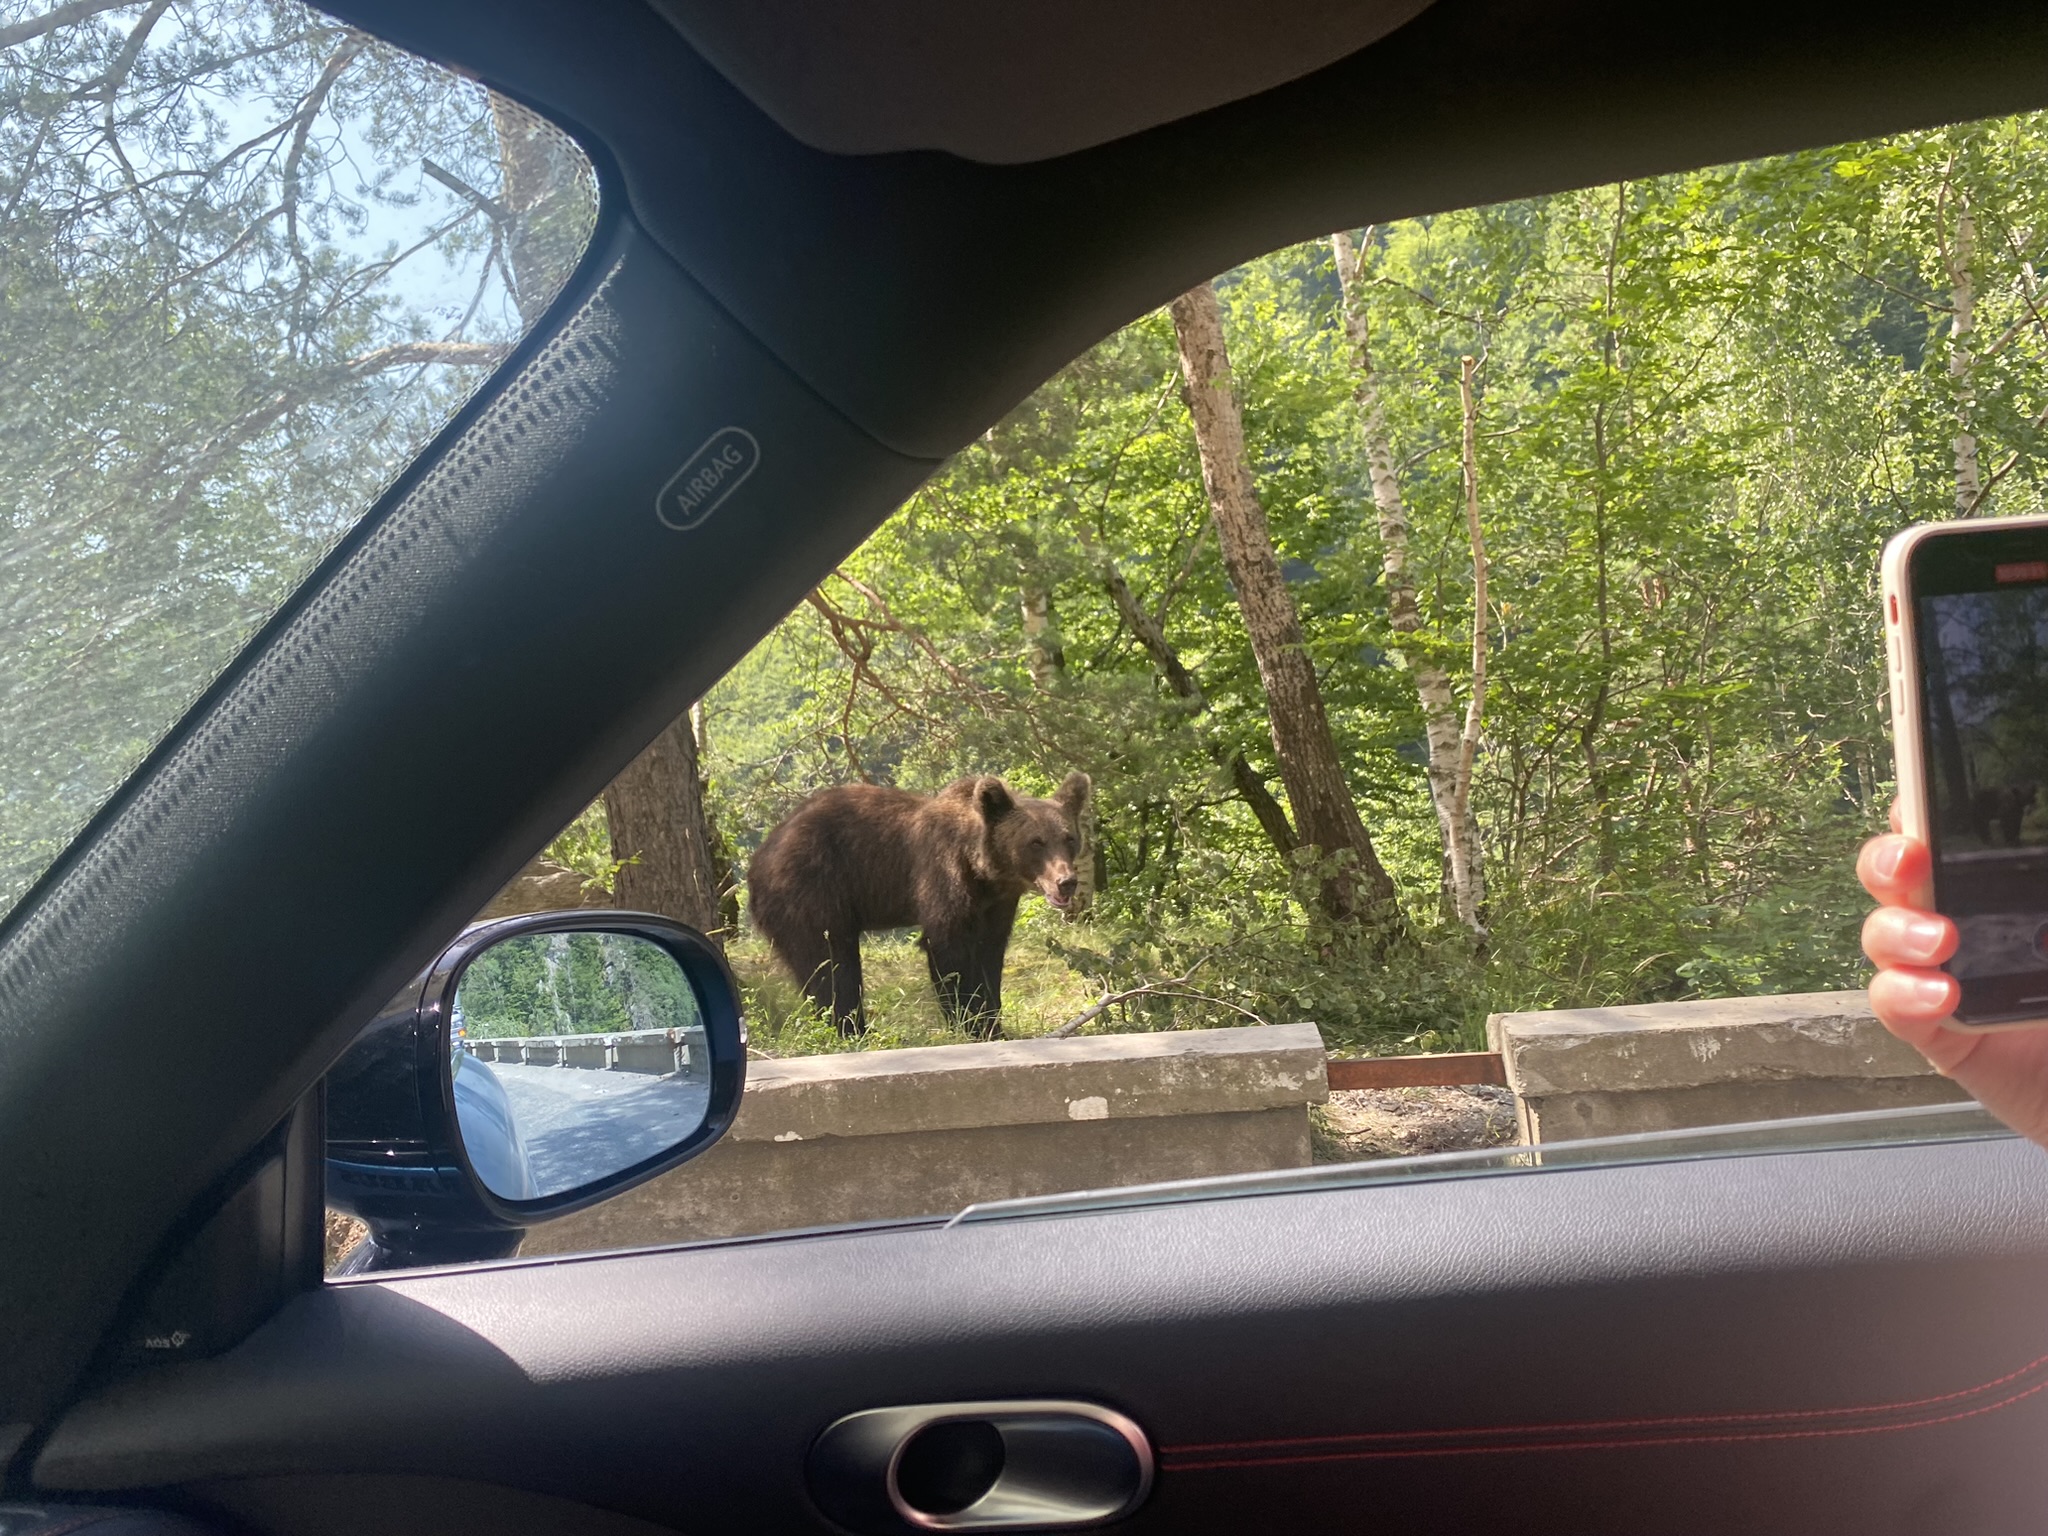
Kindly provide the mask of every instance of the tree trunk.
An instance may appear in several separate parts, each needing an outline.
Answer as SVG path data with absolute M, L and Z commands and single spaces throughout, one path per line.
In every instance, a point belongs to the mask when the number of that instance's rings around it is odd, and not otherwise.
M 1357 249 L 1348 231 L 1331 237 L 1356 379 L 1354 389 L 1381 538 L 1390 629 L 1400 636 L 1414 636 L 1423 628 L 1411 564 L 1411 536 L 1372 356 Z M 1449 675 L 1418 647 L 1396 655 L 1412 672 L 1425 723 L 1428 783 L 1443 846 L 1443 883 L 1447 904 L 1464 925 L 1481 935 L 1484 879 L 1480 837 L 1468 794 L 1459 796 L 1459 767 L 1463 753 L 1455 699 Z
M 1461 360 L 1462 465 L 1468 535 L 1474 570 L 1473 612 L 1469 698 L 1454 776 L 1454 796 L 1449 821 L 1456 831 L 1451 850 L 1454 905 L 1458 919 L 1480 945 L 1486 944 L 1484 857 L 1471 793 L 1484 716 L 1489 571 L 1479 510 L 1476 446 L 1475 358 L 1466 355 Z
M 1083 803 L 1077 828 L 1078 846 L 1074 866 L 1077 885 L 1073 896 L 1061 915 L 1065 922 L 1079 922 L 1089 915 L 1102 883 L 1103 865 L 1097 831 L 1096 800 L 1092 793 Z
M 699 817 L 716 882 L 719 938 L 738 934 L 740 925 L 740 913 L 738 863 L 711 812 L 707 796 L 708 776 L 703 767 L 709 755 L 708 718 L 704 701 L 700 699 L 688 711 L 687 718 L 696 756 L 696 781 L 698 788 Z
M 1977 511 L 1985 496 L 1980 467 L 1978 442 L 1973 430 L 1975 410 L 1973 334 L 1975 329 L 1975 286 L 1973 268 L 1975 232 L 1974 217 L 1966 201 L 1959 201 L 1952 245 L 1947 253 L 1952 295 L 1952 312 L 1948 366 L 1952 383 L 1957 431 L 1952 443 L 1957 516 L 1969 517 Z
M 1048 590 L 1028 581 L 1022 586 L 1020 605 L 1023 629 L 1026 639 L 1026 663 L 1034 684 L 1042 690 L 1049 690 L 1065 667 L 1065 655 L 1058 639 L 1051 594 Z
M 1610 611 L 1609 450 L 1607 430 L 1607 399 L 1596 399 L 1592 414 L 1594 471 L 1591 486 L 1594 533 L 1594 602 L 1600 659 L 1599 677 L 1578 738 L 1585 765 L 1594 826 L 1596 872 L 1602 883 L 1614 874 L 1619 859 L 1610 772 L 1601 751 L 1601 740 L 1613 690 L 1614 631 Z M 1627 217 L 1628 183 L 1616 183 L 1614 214 L 1606 257 L 1602 329 L 1600 344 L 1603 374 L 1610 383 L 1616 379 L 1620 360 L 1617 342 L 1619 249 Z
M 1276 758 L 1302 844 L 1336 860 L 1321 882 L 1320 906 L 1332 920 L 1357 924 L 1389 937 L 1402 927 L 1395 890 L 1359 817 L 1339 765 L 1319 685 L 1306 651 L 1299 619 L 1285 585 L 1246 457 L 1241 415 L 1233 389 L 1219 301 L 1212 284 L 1205 283 L 1176 299 L 1171 305 L 1204 482 L 1227 573 L 1235 589 L 1268 702 Z
M 687 714 L 672 723 L 603 793 L 614 860 L 633 860 L 619 868 L 614 885 L 614 902 L 620 909 L 650 911 L 679 920 L 717 938 L 723 925 L 720 909 L 722 878 L 707 837 L 697 746 Z

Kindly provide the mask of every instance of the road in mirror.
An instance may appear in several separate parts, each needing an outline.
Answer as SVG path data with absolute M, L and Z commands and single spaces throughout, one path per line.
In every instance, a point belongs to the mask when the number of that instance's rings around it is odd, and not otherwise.
M 700 1127 L 708 1111 L 709 1079 L 702 1007 L 690 980 L 666 948 L 625 932 L 519 934 L 490 947 L 471 961 L 456 990 L 451 1047 L 456 1119 L 472 1168 L 492 1193 L 507 1201 L 550 1198 L 612 1175 L 674 1147 Z

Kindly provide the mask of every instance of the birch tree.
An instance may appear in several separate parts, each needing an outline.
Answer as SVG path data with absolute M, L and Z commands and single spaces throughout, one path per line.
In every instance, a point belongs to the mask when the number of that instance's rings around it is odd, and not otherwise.
M 1483 850 L 1472 798 L 1477 755 L 1481 742 L 1486 691 L 1488 596 L 1488 564 L 1480 512 L 1477 447 L 1477 404 L 1474 383 L 1477 360 L 1468 355 L 1460 359 L 1461 457 L 1466 524 L 1473 569 L 1473 612 L 1468 700 L 1451 775 L 1451 805 L 1445 821 L 1457 833 L 1450 844 L 1450 864 L 1455 916 L 1478 943 L 1486 943 Z
M 1404 503 L 1372 353 L 1369 317 L 1357 246 L 1349 231 L 1339 231 L 1330 238 L 1342 298 L 1341 309 L 1355 380 L 1353 389 L 1379 530 L 1389 626 L 1408 646 L 1395 657 L 1411 671 L 1425 722 L 1429 792 L 1442 837 L 1445 894 L 1459 921 L 1478 938 L 1484 938 L 1485 877 L 1483 844 L 1472 800 L 1470 756 L 1466 748 L 1467 729 L 1462 728 L 1449 672 L 1434 657 L 1424 629 L 1415 583 L 1408 512 Z M 1475 657 L 1483 640 L 1475 624 Z M 1476 490 L 1472 526 L 1477 541 Z
M 1976 512 L 1985 495 L 1975 424 L 1975 360 L 1973 349 L 1976 326 L 1976 279 L 1973 269 L 1976 253 L 1976 227 L 1967 196 L 1943 176 L 1943 201 L 1954 203 L 1954 223 L 1944 232 L 1942 262 L 1950 283 L 1950 310 L 1948 372 L 1954 393 L 1955 436 L 1952 441 L 1956 516 L 1969 517 Z M 1937 211 L 1937 227 L 1946 222 Z

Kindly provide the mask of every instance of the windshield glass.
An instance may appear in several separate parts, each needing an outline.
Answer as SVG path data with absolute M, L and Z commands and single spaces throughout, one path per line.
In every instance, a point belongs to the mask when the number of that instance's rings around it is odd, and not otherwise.
M 597 187 L 588 160 L 557 130 L 480 86 L 287 0 L 50 5 L 0 0 L 0 447 L 0 913 L 12 907 L 155 744 L 539 317 L 579 260 L 595 224 Z

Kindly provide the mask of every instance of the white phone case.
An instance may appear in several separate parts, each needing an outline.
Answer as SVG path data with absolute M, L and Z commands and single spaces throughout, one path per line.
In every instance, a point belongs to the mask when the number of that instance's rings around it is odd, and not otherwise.
M 1915 626 L 1916 612 L 1908 577 L 1910 555 L 1926 540 L 2010 528 L 2048 528 L 2048 517 L 2032 516 L 1922 524 L 1902 531 L 1885 544 L 1880 567 L 1900 830 L 1925 844 L 1932 824 L 1928 774 L 1923 752 L 1922 691 Z M 2048 1016 L 1979 1024 L 1948 1020 L 1948 1027 L 1967 1032 L 2030 1028 L 2048 1025 Z

